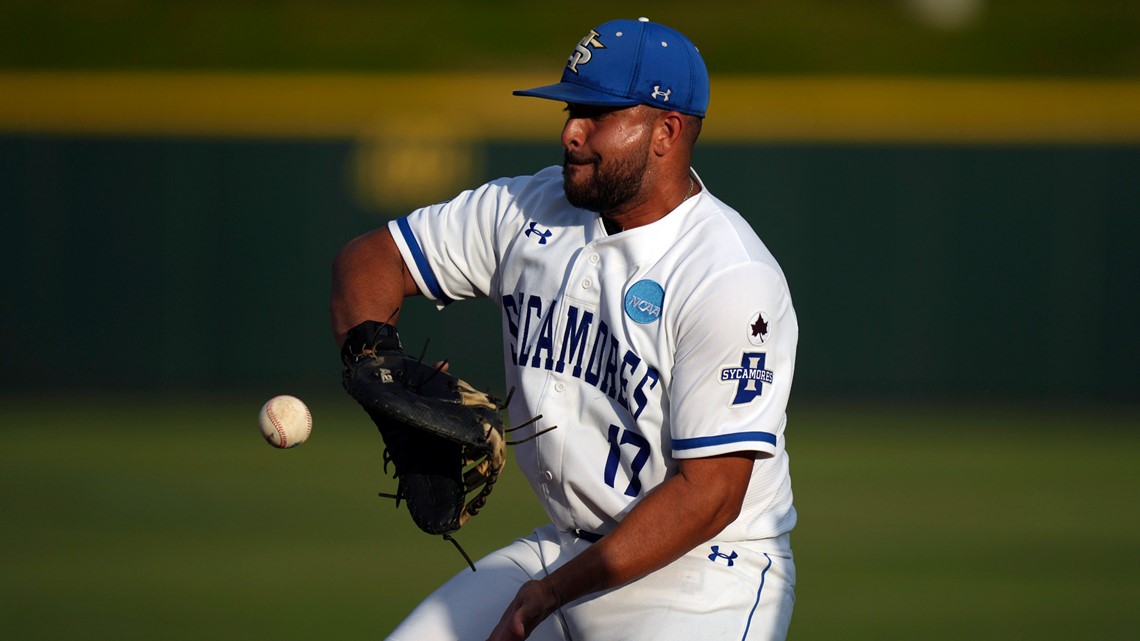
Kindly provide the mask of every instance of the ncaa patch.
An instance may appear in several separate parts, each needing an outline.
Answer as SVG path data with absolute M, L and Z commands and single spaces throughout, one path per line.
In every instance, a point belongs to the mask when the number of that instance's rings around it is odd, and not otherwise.
M 624 300 L 624 311 L 634 321 L 641 324 L 647 324 L 655 322 L 660 318 L 664 295 L 664 290 L 657 282 L 648 279 L 637 282 L 627 290 Z
M 769 337 L 769 317 L 765 312 L 760 311 L 753 315 L 749 322 L 748 333 L 748 339 L 750 343 L 756 346 L 761 346 L 765 344 Z

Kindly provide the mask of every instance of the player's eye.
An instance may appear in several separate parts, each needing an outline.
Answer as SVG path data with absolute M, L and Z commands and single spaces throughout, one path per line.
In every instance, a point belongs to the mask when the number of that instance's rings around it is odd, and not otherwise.
M 615 112 L 614 108 L 591 105 L 568 104 L 564 110 L 567 114 L 568 119 L 581 119 L 600 120 L 605 118 Z

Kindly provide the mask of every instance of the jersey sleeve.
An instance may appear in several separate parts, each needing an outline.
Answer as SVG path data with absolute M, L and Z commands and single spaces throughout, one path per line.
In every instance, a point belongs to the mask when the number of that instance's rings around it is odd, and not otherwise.
M 498 253 L 498 239 L 505 213 L 511 209 L 510 184 L 519 179 L 501 179 L 461 193 L 452 200 L 416 210 L 406 216 L 390 221 L 388 226 L 405 262 L 422 293 L 441 308 L 453 301 L 488 296 L 495 273 Z
M 775 454 L 784 424 L 784 415 L 791 388 L 799 329 L 783 273 L 768 264 L 757 262 L 732 267 L 706 282 L 686 302 L 678 320 L 676 357 L 670 398 L 672 455 L 675 459 L 699 458 L 740 451 L 755 451 L 766 457 Z

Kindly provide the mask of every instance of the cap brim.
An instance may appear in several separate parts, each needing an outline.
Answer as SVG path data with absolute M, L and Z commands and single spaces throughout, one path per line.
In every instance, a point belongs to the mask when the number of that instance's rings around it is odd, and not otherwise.
M 525 90 L 515 90 L 512 95 L 541 98 L 575 104 L 602 106 L 613 106 L 617 107 L 638 105 L 640 101 L 634 100 L 621 96 L 616 96 L 577 84 L 564 82 Z

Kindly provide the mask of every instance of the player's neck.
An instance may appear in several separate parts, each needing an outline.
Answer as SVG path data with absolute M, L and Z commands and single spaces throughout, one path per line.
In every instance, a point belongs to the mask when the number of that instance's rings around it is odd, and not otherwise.
M 674 182 L 669 188 L 654 192 L 651 197 L 615 212 L 603 213 L 601 217 L 608 234 L 612 235 L 623 231 L 650 224 L 664 217 L 701 190 L 700 186 L 690 171 L 684 180 Z

